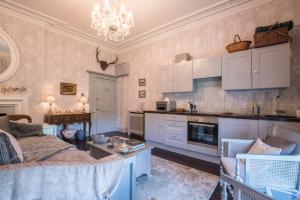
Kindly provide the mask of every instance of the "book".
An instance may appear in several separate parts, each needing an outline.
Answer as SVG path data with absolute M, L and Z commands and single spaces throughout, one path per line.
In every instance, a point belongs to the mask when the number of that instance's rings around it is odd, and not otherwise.
M 130 148 L 134 149 L 138 148 L 146 146 L 145 145 L 145 143 L 137 140 L 131 139 L 129 140 L 127 140 L 126 143 Z

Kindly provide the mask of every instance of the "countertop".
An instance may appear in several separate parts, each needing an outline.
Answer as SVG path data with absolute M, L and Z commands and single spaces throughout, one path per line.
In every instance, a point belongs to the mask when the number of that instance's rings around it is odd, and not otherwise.
M 211 117 L 230 118 L 243 119 L 262 120 L 280 121 L 291 122 L 300 122 L 300 118 L 295 117 L 297 116 L 282 115 L 278 116 L 274 115 L 254 115 L 231 113 L 222 113 L 196 112 L 185 112 L 167 111 L 163 111 L 149 110 L 145 110 L 144 113 L 150 113 L 169 114 L 183 115 L 196 116 L 206 116 Z

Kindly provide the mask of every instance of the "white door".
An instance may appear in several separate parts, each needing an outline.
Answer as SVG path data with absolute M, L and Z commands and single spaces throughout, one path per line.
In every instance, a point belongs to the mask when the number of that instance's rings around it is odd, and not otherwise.
M 233 53 L 232 53 L 222 56 L 222 87 L 224 90 L 245 89 L 251 89 L 252 87 L 251 62 L 251 50 L 247 50 L 239 52 Z
M 187 61 L 189 62 L 186 62 L 174 64 L 174 92 L 192 92 L 193 90 L 193 66 L 192 61 Z
M 212 56 L 214 57 L 210 57 L 196 60 L 193 61 L 193 77 L 194 79 L 201 78 L 216 77 L 220 77 L 222 76 L 221 71 L 222 61 L 222 57 L 220 56 Z
M 173 92 L 173 67 L 172 65 L 168 65 L 166 66 L 162 66 L 160 69 L 160 89 L 161 93 L 168 93 Z
M 253 79 L 253 88 L 277 88 L 290 87 L 290 47 L 289 43 L 286 44 L 276 45 L 268 47 L 258 48 L 252 50 L 252 67 L 253 71 L 252 75 Z
M 161 123 L 160 125 L 161 118 L 159 114 L 145 114 L 145 139 L 151 141 L 161 143 L 163 143 L 163 137 L 161 133 Z
M 99 133 L 103 133 L 113 131 L 115 130 L 115 118 L 114 114 L 115 102 L 115 82 L 111 80 L 102 79 L 98 78 L 96 81 L 95 93 L 96 99 L 96 122 L 94 122 L 96 127 L 96 132 Z

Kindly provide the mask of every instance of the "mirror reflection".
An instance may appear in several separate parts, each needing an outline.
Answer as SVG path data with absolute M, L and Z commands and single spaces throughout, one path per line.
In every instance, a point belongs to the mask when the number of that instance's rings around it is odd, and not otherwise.
M 0 74 L 2 74 L 9 66 L 11 62 L 11 54 L 10 49 L 8 45 L 3 38 L 0 37 Z

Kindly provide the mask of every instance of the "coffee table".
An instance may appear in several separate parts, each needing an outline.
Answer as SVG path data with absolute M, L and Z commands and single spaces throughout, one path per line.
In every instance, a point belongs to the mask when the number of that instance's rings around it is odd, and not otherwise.
M 90 155 L 97 159 L 103 158 L 103 157 L 111 155 L 117 155 L 123 158 L 128 158 L 134 156 L 136 157 L 136 177 L 143 175 L 151 176 L 151 151 L 153 147 L 149 145 L 145 144 L 145 146 L 137 149 L 133 152 L 129 154 L 125 155 L 119 154 L 121 153 L 116 152 L 115 148 L 107 148 L 107 144 L 97 144 L 92 141 L 88 142 L 87 142 L 90 147 Z

